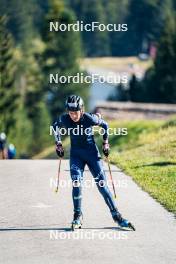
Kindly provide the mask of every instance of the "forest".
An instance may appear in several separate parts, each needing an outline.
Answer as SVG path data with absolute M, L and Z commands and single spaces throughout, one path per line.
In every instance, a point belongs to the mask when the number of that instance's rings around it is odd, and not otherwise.
M 57 73 L 61 76 L 75 75 L 81 71 L 78 59 L 85 57 L 125 56 L 137 56 L 141 53 L 148 53 L 151 45 L 157 46 L 157 54 L 152 66 L 147 72 L 141 83 L 135 77 L 131 80 L 127 98 L 132 101 L 143 102 L 153 102 L 176 103 L 176 75 L 175 71 L 176 65 L 176 0 L 91 0 L 87 1 L 81 0 L 30 0 L 26 1 L 20 0 L 0 0 L 0 126 L 0 131 L 5 131 L 10 141 L 14 142 L 19 147 L 18 155 L 22 158 L 30 157 L 51 144 L 52 140 L 49 136 L 49 125 L 64 109 L 65 98 L 72 93 L 76 93 L 82 96 L 87 104 L 89 97 L 90 87 L 86 84 L 62 83 L 55 85 L 49 83 L 49 75 Z M 50 21 L 56 21 L 60 24 L 72 24 L 82 21 L 85 25 L 96 21 L 106 25 L 110 23 L 127 25 L 128 30 L 122 31 L 72 31 L 53 32 L 49 30 Z

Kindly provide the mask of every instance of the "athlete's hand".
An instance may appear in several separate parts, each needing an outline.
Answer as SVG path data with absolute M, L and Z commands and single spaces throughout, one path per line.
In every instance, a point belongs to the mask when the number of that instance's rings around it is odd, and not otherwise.
M 106 157 L 110 156 L 109 155 L 110 150 L 110 146 L 108 142 L 104 142 L 102 147 L 103 153 L 105 156 Z
M 62 158 L 64 155 L 64 149 L 62 145 L 62 143 L 56 143 L 56 152 L 58 156 Z

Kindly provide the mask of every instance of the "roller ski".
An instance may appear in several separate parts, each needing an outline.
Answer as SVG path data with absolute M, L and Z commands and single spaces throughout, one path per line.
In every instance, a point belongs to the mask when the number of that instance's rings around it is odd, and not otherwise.
M 74 231 L 76 229 L 81 229 L 83 222 L 83 218 L 82 214 L 78 213 L 74 213 L 74 218 L 71 225 L 71 230 Z
M 131 223 L 127 220 L 123 218 L 122 217 L 119 213 L 117 216 L 116 214 L 113 218 L 113 219 L 120 227 L 124 228 L 128 228 L 134 231 L 136 230 L 133 224 Z

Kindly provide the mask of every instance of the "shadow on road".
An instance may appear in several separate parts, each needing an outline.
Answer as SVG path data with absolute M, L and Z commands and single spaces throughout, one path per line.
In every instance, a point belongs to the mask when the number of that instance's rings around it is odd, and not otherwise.
M 125 229 L 118 227 L 109 227 L 95 228 L 97 227 L 93 228 L 90 227 L 86 228 L 82 227 L 83 230 L 106 230 L 104 229 L 108 230 L 121 231 L 133 231 L 129 229 Z
M 71 231 L 71 228 L 66 228 L 62 227 L 64 228 L 52 227 L 11 227 L 7 228 L 0 228 L 0 232 L 7 231 L 49 231 L 51 230 L 64 231 L 66 232 Z
M 64 232 L 68 232 L 72 231 L 71 228 L 65 227 L 34 227 L 30 226 L 32 227 L 12 227 L 4 228 L 0 228 L 0 232 L 17 231 L 51 231 L 56 230 L 61 232 L 66 231 Z M 100 228 L 96 227 L 83 227 L 79 230 L 106 230 L 123 231 L 133 231 L 131 230 L 125 229 L 118 227 L 104 227 Z
M 111 169 L 112 172 L 120 172 L 122 170 L 120 169 Z M 84 172 L 89 172 L 91 170 L 85 169 Z M 105 172 L 109 172 L 109 170 L 105 169 L 104 170 Z M 71 170 L 67 169 L 65 170 L 63 170 L 69 172 Z
M 169 166 L 174 165 L 175 167 L 176 163 L 174 162 L 154 162 L 156 163 L 151 163 L 138 166 L 133 167 L 136 168 L 145 167 L 152 166 Z

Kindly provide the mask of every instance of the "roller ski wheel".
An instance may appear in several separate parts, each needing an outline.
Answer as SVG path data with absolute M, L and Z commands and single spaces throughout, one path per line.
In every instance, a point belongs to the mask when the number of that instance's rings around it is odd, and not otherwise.
M 135 227 L 134 226 L 130 221 L 128 224 L 128 228 L 133 229 L 131 230 L 136 231 Z
M 80 223 L 74 223 L 76 222 L 73 223 L 72 221 L 71 230 L 74 231 L 77 229 L 81 229 L 82 228 L 82 224 Z
M 74 231 L 76 230 L 74 229 L 81 229 L 82 227 L 83 221 L 83 217 L 81 213 L 81 215 L 76 213 L 74 214 L 74 218 L 71 225 L 71 230 Z
M 136 230 L 133 224 L 127 220 L 123 218 L 122 217 L 120 214 L 119 215 L 115 215 L 113 218 L 116 223 L 118 223 L 119 226 L 123 228 L 128 228 L 134 231 Z

